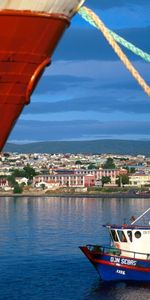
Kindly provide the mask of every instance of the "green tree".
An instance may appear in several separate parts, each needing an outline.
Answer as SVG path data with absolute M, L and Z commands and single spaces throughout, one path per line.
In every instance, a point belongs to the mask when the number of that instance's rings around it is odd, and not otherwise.
M 134 167 L 130 167 L 132 168 L 129 168 L 129 173 L 135 173 L 136 171 Z
M 25 171 L 23 170 L 15 169 L 12 171 L 12 175 L 15 177 L 25 177 Z
M 14 187 L 14 186 L 16 183 L 14 175 L 9 175 L 7 178 L 8 182 L 10 186 Z
M 111 182 L 111 178 L 108 176 L 102 176 L 101 182 L 102 180 L 102 186 L 105 186 L 103 185 Z
M 108 158 L 104 165 L 103 164 L 103 169 L 115 169 L 116 167 L 112 158 Z
M 119 184 L 117 185 L 121 187 L 122 186 L 129 184 L 129 176 L 127 175 L 120 175 L 120 177 L 119 175 L 116 181 L 116 183 Z
M 75 165 L 82 165 L 82 162 L 79 160 L 78 159 L 75 163 Z
M 37 174 L 34 168 L 32 168 L 28 163 L 28 165 L 23 168 L 23 169 L 25 173 L 25 177 L 29 179 L 30 180 L 32 180 L 35 175 L 37 175 Z
M 43 183 L 40 185 L 43 190 L 46 188 L 45 184 Z
M 16 184 L 14 186 L 13 193 L 18 194 L 22 193 L 23 191 L 23 187 L 16 182 Z
M 133 167 L 129 168 L 128 166 L 124 167 L 122 167 L 128 171 L 128 173 L 132 173 L 131 174 L 136 172 L 136 169 Z
M 88 167 L 88 169 L 96 169 L 97 168 L 95 164 L 94 163 L 90 163 Z

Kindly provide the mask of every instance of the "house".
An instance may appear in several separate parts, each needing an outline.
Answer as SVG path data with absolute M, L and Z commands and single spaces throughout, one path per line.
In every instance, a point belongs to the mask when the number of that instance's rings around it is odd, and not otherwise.
M 8 187 L 8 180 L 5 178 L 0 178 L 0 188 Z
M 53 181 L 55 183 L 59 184 L 60 187 L 83 187 L 94 186 L 95 184 L 95 176 L 89 174 L 87 175 L 81 175 L 70 172 L 71 173 L 66 173 L 62 172 L 64 173 L 45 175 L 38 175 L 33 178 L 33 185 L 36 186 L 38 185 L 36 184 L 46 183 L 46 185 L 49 181 Z
M 34 185 L 38 188 L 42 188 L 42 186 L 46 188 L 43 189 L 46 189 L 55 190 L 59 188 L 59 183 L 55 182 L 51 180 L 47 181 L 48 182 L 44 181 L 38 182 Z
M 135 186 L 139 187 L 147 185 L 150 185 L 150 174 L 140 173 L 135 173 L 129 176 L 129 183 L 131 186 Z
M 25 177 L 16 177 L 15 179 L 18 184 L 22 184 L 27 185 L 28 183 L 28 179 Z

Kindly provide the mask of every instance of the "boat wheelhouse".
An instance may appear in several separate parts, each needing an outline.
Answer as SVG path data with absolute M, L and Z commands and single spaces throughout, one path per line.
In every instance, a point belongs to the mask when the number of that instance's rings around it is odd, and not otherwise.
M 150 225 L 136 225 L 137 221 L 141 220 L 142 217 L 150 211 L 150 208 L 147 211 L 135 220 L 130 224 L 124 224 L 120 226 L 116 225 L 105 225 L 105 226 L 109 232 L 111 239 L 110 246 L 96 245 L 88 245 L 80 247 L 80 248 L 94 266 L 103 280 L 110 281 L 120 280 L 139 281 L 150 281 Z
M 109 225 L 105 225 L 108 230 L 110 234 L 112 242 L 112 246 L 116 248 L 121 251 L 121 255 L 126 255 L 127 250 L 128 252 L 128 256 L 131 257 L 142 259 L 146 259 L 148 254 L 150 251 L 150 227 L 144 226 L 137 226 L 131 225 L 133 226 L 127 225 L 126 224 L 121 226 Z

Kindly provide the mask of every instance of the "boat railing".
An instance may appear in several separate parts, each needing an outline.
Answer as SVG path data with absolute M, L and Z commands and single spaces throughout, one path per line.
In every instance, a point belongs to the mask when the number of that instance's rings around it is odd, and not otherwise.
M 99 254 L 108 254 L 119 256 L 123 253 L 123 257 L 124 256 L 130 257 L 129 256 L 136 259 L 136 258 L 140 258 L 141 257 L 148 260 L 149 259 L 150 261 L 150 252 L 149 254 L 147 253 L 137 252 L 121 249 L 115 248 L 117 247 L 109 246 L 93 245 L 89 245 L 91 244 L 87 245 L 88 250 L 91 252 L 93 252 Z

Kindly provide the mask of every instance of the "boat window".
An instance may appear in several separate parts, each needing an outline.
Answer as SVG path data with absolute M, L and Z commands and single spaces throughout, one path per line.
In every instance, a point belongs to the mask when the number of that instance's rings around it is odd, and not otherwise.
M 136 231 L 135 234 L 135 236 L 137 239 L 141 237 L 141 232 L 140 231 Z
M 119 241 L 117 235 L 116 231 L 115 230 L 111 230 L 112 237 L 115 242 L 118 242 Z
M 130 242 L 132 242 L 132 231 L 127 231 L 127 234 L 129 238 Z
M 122 230 L 118 230 L 117 232 L 120 240 L 122 242 L 127 242 L 126 236 L 125 235 L 123 231 Z

